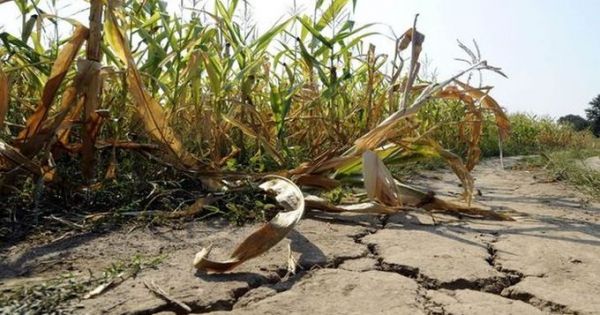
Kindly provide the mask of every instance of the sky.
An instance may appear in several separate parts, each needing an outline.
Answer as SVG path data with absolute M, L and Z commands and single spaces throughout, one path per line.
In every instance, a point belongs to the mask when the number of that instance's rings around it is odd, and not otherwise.
M 382 33 L 368 40 L 376 45 L 378 52 L 389 53 L 393 48 L 392 31 L 399 35 L 412 25 L 415 14 L 419 14 L 417 29 L 426 35 L 423 49 L 427 57 L 429 72 L 436 72 L 439 79 L 443 79 L 463 68 L 464 64 L 453 59 L 466 56 L 457 45 L 457 39 L 469 44 L 475 39 L 479 45 L 483 58 L 492 65 L 501 67 L 509 79 L 490 73 L 484 75 L 484 84 L 496 87 L 490 94 L 510 112 L 525 112 L 538 115 L 547 115 L 555 118 L 568 114 L 584 115 L 589 102 L 600 93 L 600 17 L 600 0 L 505 0 L 501 1 L 461 0 L 358 0 L 355 12 L 350 14 L 357 24 L 378 23 L 371 29 Z M 252 10 L 253 19 L 260 30 L 266 29 L 283 17 L 289 16 L 294 0 L 249 0 Z M 18 32 L 20 25 L 19 14 L 13 3 L 0 4 L 0 28 L 10 32 Z M 82 9 L 74 1 L 58 0 L 59 14 L 71 17 L 82 17 L 82 24 L 87 24 L 85 14 L 73 14 Z M 298 7 L 311 11 L 315 0 L 295 0 Z M 182 0 L 172 0 L 168 3 L 173 7 L 178 7 Z

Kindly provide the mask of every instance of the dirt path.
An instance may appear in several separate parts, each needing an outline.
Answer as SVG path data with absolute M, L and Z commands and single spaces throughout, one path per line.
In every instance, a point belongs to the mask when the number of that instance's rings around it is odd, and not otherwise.
M 476 184 L 482 195 L 477 201 L 496 210 L 512 210 L 519 213 L 517 222 L 506 223 L 454 218 L 436 214 L 435 222 L 425 213 L 400 214 L 388 217 L 360 216 L 339 216 L 310 212 L 288 239 L 264 255 L 248 262 L 227 275 L 196 274 L 191 265 L 195 253 L 203 246 L 214 244 L 213 257 L 222 257 L 244 236 L 255 227 L 232 228 L 219 220 L 188 224 L 179 230 L 162 228 L 154 231 L 140 229 L 130 232 L 125 230 L 103 235 L 91 234 L 64 239 L 45 246 L 20 245 L 3 251 L 0 269 L 0 286 L 8 287 L 27 279 L 44 278 L 67 271 L 83 275 L 89 270 L 100 271 L 118 259 L 127 260 L 136 254 L 155 256 L 165 253 L 166 259 L 155 269 L 146 269 L 137 276 L 95 298 L 73 302 L 71 307 L 75 313 L 136 313 L 140 314 L 181 312 L 181 308 L 151 294 L 143 283 L 153 281 L 173 297 L 189 305 L 194 313 L 243 314 L 522 314 L 555 313 L 600 314 L 600 205 L 589 202 L 587 197 L 560 183 L 542 183 L 530 171 L 500 171 L 497 159 L 481 163 L 475 172 Z M 415 181 L 450 197 L 461 191 L 454 176 L 442 171 L 431 172 Z M 296 276 L 285 277 L 289 244 L 300 266 Z

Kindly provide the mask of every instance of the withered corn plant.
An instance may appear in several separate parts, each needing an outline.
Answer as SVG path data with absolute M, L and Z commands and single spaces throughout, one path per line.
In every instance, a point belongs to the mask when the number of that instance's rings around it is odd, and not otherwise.
M 348 0 L 316 1 L 312 16 L 301 13 L 281 20 L 260 34 L 242 15 L 247 2 L 216 0 L 210 10 L 195 1 L 185 8 L 186 17 L 171 14 L 164 1 L 90 1 L 88 27 L 66 18 L 73 26 L 72 35 L 45 43 L 50 26 L 61 20 L 38 9 L 36 1 L 15 1 L 23 14 L 22 35 L 0 33 L 0 163 L 2 196 L 28 196 L 40 212 L 38 200 L 50 195 L 49 201 L 60 207 L 74 207 L 78 201 L 103 210 L 116 210 L 91 199 L 123 182 L 131 195 L 116 191 L 111 198 L 135 199 L 128 211 L 144 211 L 161 193 L 164 182 L 179 182 L 174 190 L 196 189 L 178 205 L 161 205 L 172 210 L 210 191 L 239 189 L 240 179 L 254 180 L 269 173 L 287 177 L 298 185 L 329 189 L 339 186 L 342 179 L 364 172 L 366 188 L 372 203 L 362 212 L 389 213 L 414 208 L 455 212 L 505 220 L 507 216 L 445 201 L 397 182 L 383 165 L 418 159 L 442 158 L 463 183 L 465 200 L 470 203 L 474 191 L 470 172 L 480 159 L 479 145 L 484 124 L 495 123 L 502 139 L 508 137 L 509 121 L 498 103 L 489 95 L 491 87 L 470 84 L 470 73 L 481 71 L 503 72 L 482 60 L 479 51 L 460 44 L 467 55 L 465 70 L 441 82 L 427 82 L 420 77 L 420 57 L 425 39 L 415 24 L 396 40 L 394 56 L 377 53 L 377 47 L 365 43 L 372 34 L 371 25 L 357 26 L 351 17 L 355 3 Z M 443 147 L 437 136 L 439 129 L 459 129 L 457 142 L 468 148 L 465 152 L 454 152 Z M 451 103 L 463 112 L 451 121 L 430 119 L 431 106 Z M 345 208 L 315 200 L 306 203 L 315 209 L 343 212 Z M 9 221 L 24 220 L 23 209 L 11 211 Z

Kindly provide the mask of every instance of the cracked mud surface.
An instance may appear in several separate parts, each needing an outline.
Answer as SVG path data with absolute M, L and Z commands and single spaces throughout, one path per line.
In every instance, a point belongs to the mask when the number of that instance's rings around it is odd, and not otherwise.
M 236 314 L 574 314 L 600 314 L 600 205 L 588 202 L 588 198 L 562 183 L 539 183 L 531 172 L 499 169 L 498 160 L 489 160 L 478 166 L 473 174 L 482 195 L 477 202 L 492 209 L 512 211 L 517 222 L 495 222 L 428 214 L 419 212 L 402 213 L 388 217 L 337 215 L 309 212 L 287 239 L 265 254 L 244 264 L 229 274 L 215 275 L 196 273 L 191 265 L 195 252 L 211 243 L 215 245 L 211 256 L 222 257 L 255 227 L 230 227 L 220 220 L 190 223 L 180 230 L 169 229 L 122 231 L 101 235 L 82 235 L 47 245 L 25 244 L 3 249 L 0 267 L 0 286 L 9 286 L 70 271 L 76 274 L 86 274 L 88 269 L 99 271 L 119 259 L 125 260 L 136 254 L 153 255 L 166 254 L 166 259 L 155 269 L 148 269 L 97 297 L 72 303 L 72 312 L 84 314 L 179 314 L 183 310 L 151 294 L 142 282 L 153 281 L 173 297 L 191 307 L 193 313 Z M 413 181 L 450 198 L 461 192 L 457 179 L 447 171 L 429 172 Z M 289 243 L 299 265 L 296 275 L 285 277 Z

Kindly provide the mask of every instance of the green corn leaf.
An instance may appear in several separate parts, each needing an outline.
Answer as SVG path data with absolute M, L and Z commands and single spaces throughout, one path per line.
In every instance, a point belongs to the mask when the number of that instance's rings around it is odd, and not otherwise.
M 312 22 L 311 22 L 309 17 L 305 16 L 301 17 L 297 17 L 297 20 L 303 25 L 304 29 L 305 29 L 313 35 L 313 37 L 317 39 L 326 46 L 330 49 L 333 49 L 332 42 L 320 33 L 320 31 L 312 26 Z
M 320 31 L 324 29 L 328 25 L 343 11 L 344 7 L 348 4 L 348 0 L 333 0 L 328 8 L 324 11 L 319 20 L 315 25 L 315 29 Z
M 262 53 L 268 46 L 277 35 L 281 34 L 284 29 L 289 25 L 291 19 L 289 19 L 279 24 L 274 26 L 258 38 L 255 41 L 251 46 L 251 49 L 256 53 Z

